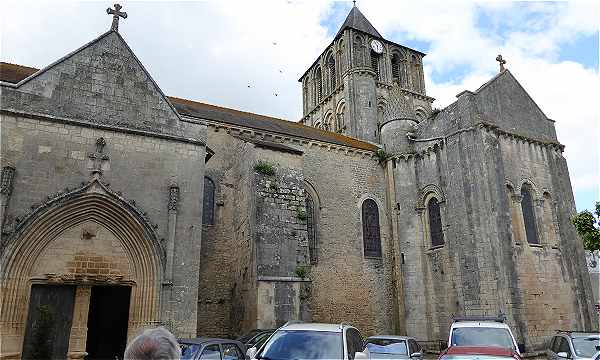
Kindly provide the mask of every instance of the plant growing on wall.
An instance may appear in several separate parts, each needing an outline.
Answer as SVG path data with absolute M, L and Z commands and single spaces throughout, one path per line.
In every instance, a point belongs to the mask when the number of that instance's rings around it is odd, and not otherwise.
M 390 154 L 389 154 L 382 149 L 378 149 L 376 152 L 376 156 L 378 157 L 379 161 L 379 163 L 384 163 L 390 156 Z
M 597 267 L 596 257 L 597 253 L 600 249 L 600 202 L 596 202 L 594 214 L 590 210 L 585 210 L 579 213 L 572 218 L 572 222 L 583 241 L 584 249 L 588 251 L 592 254 L 592 260 L 591 267 Z
M 296 276 L 303 279 L 305 278 L 307 274 L 307 270 L 305 266 L 298 265 L 295 270 L 295 272 Z
M 299 220 L 304 221 L 307 219 L 307 215 L 305 211 L 301 210 L 298 210 L 296 215 Z
M 271 164 L 267 162 L 263 161 L 259 161 L 255 164 L 254 169 L 256 172 L 264 175 L 271 176 L 275 175 L 275 167 Z

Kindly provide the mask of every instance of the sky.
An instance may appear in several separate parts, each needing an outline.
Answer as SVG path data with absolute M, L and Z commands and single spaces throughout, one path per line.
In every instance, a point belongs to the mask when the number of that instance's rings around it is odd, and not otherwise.
M 466 89 L 475 90 L 498 72 L 497 54 L 509 61 L 506 65 L 550 119 L 555 121 L 559 141 L 564 144 L 578 211 L 591 208 L 599 198 L 600 107 L 599 46 L 600 1 L 537 2 L 489 1 L 403 1 L 358 0 L 356 5 L 386 39 L 426 53 L 424 64 L 427 94 L 435 98 L 434 107 L 443 108 L 455 101 L 455 95 Z M 129 16 L 121 20 L 119 31 L 165 94 L 295 121 L 301 117 L 301 88 L 297 80 L 332 40 L 352 6 L 352 1 L 239 0 L 203 1 L 125 1 L 120 3 Z M 0 20 L 0 60 L 39 68 L 47 65 L 93 39 L 110 28 L 111 20 L 105 9 L 113 4 L 108 1 L 50 1 L 4 0 Z

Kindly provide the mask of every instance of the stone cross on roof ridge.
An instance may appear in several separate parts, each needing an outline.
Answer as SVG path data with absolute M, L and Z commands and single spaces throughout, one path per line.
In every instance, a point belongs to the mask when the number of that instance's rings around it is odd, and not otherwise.
M 499 54 L 496 58 L 496 61 L 498 61 L 500 66 L 500 68 L 499 72 L 503 72 L 505 69 L 504 65 L 508 62 L 501 57 L 503 56 Z
M 111 15 L 112 14 L 113 15 L 113 19 L 112 23 L 111 30 L 118 32 L 119 17 L 127 18 L 127 14 L 126 12 L 122 12 L 120 11 L 122 7 L 119 3 L 115 4 L 114 5 L 115 10 L 108 8 L 106 10 L 107 14 Z

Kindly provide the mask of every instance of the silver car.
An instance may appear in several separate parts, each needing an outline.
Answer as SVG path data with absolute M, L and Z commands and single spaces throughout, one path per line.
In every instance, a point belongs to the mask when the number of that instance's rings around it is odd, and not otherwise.
M 592 360 L 594 356 L 600 349 L 600 334 L 596 333 L 582 332 L 575 332 L 559 331 L 552 339 L 550 343 L 550 348 L 547 350 L 548 360 L 563 360 L 567 359 L 572 360 Z
M 408 359 L 421 360 L 423 357 L 423 351 L 421 347 L 414 338 L 405 336 L 384 335 L 368 337 L 365 341 L 365 346 L 369 351 L 371 359 Z

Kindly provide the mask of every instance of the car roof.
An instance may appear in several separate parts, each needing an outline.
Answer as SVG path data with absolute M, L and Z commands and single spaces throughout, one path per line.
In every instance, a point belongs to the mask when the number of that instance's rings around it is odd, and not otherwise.
M 336 324 L 314 323 L 293 323 L 282 326 L 279 330 L 294 331 L 302 331 L 300 330 L 309 331 L 336 332 L 340 332 L 341 333 L 344 328 L 353 326 L 346 324 Z
M 563 335 L 568 336 L 572 338 L 582 338 L 589 337 L 599 337 L 600 335 L 600 333 L 590 332 L 561 332 L 557 335 Z
M 234 343 L 239 345 L 243 345 L 239 341 L 230 339 L 217 338 L 201 337 L 197 337 L 199 338 L 178 339 L 178 343 L 195 344 L 218 343 L 216 344 L 224 343 Z
M 411 339 L 414 340 L 414 338 L 412 337 L 407 336 L 391 335 L 376 335 L 374 336 L 369 337 L 365 340 L 374 339 L 383 339 L 402 340 L 407 340 Z
M 500 328 L 509 329 L 508 325 L 504 323 L 488 321 L 465 321 L 463 322 L 457 322 L 453 323 L 451 327 L 454 328 L 458 328 L 469 327 L 467 328 L 475 327 L 498 328 Z

